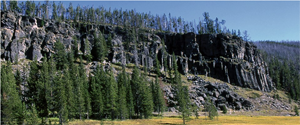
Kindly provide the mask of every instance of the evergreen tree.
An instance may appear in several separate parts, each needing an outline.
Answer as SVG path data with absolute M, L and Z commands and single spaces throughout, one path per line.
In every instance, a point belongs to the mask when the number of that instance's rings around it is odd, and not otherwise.
M 139 101 L 140 103 L 141 101 L 140 109 L 141 113 L 140 111 L 140 117 L 141 119 L 143 115 L 145 119 L 146 117 L 146 119 L 150 117 L 153 111 L 153 101 L 152 97 L 151 88 L 150 90 L 148 86 L 147 75 L 147 66 L 144 66 L 144 73 L 140 76 L 142 76 L 141 82 L 138 84 L 140 84 L 139 87 L 141 93 L 141 97 Z
M 132 91 L 132 84 L 131 84 L 129 79 L 129 75 L 126 75 L 126 79 L 128 80 L 126 84 L 126 93 L 127 97 L 126 100 L 128 112 L 129 118 L 131 119 L 134 114 L 134 99 Z
M 92 112 L 91 109 L 92 111 L 91 103 L 91 99 L 89 91 L 89 86 L 87 76 L 85 71 L 87 71 L 84 68 L 84 64 L 83 66 L 81 55 L 80 58 L 79 72 L 79 76 L 81 83 L 84 86 L 80 88 L 82 89 L 80 89 L 83 94 L 84 102 L 84 112 L 86 112 L 87 119 L 89 119 L 89 115 L 90 116 Z M 100 92 L 101 94 L 101 91 Z
M 115 115 L 117 112 L 118 107 L 117 106 L 117 92 L 118 88 L 117 83 L 114 76 L 112 69 L 109 70 L 111 70 L 108 77 L 109 77 L 108 80 L 108 86 L 107 90 L 108 88 L 108 94 L 107 92 L 108 96 L 106 97 L 108 97 L 106 101 L 108 101 L 107 106 L 107 107 L 110 111 L 110 117 L 111 119 L 115 119 L 116 116 Z
M 205 106 L 206 111 L 208 111 L 209 115 L 210 116 L 208 116 L 211 121 L 212 119 L 213 121 L 214 117 L 218 116 L 218 114 L 217 110 L 215 106 L 212 102 L 209 96 L 208 95 Z
M 295 105 L 294 108 L 295 116 L 299 116 L 299 113 L 297 105 Z
M 7 66 L 3 65 L 2 64 L 1 73 L 1 109 L 2 107 L 1 114 L 1 122 L 6 123 L 4 124 L 20 124 L 20 122 L 24 121 L 24 116 L 21 99 L 16 88 L 16 83 L 12 70 L 10 62 L 8 62 Z
M 65 63 L 63 70 L 63 81 L 62 81 L 64 85 L 65 91 L 65 95 L 67 99 L 66 100 L 67 108 L 66 106 L 68 117 L 69 119 L 73 119 L 75 116 L 76 107 L 75 107 L 74 90 L 74 85 L 73 85 L 70 73 L 70 68 Z
M 49 74 L 48 72 L 49 78 L 49 85 L 47 89 L 46 90 L 46 98 L 48 107 L 51 114 L 53 115 L 56 109 L 55 108 L 55 102 L 56 104 L 54 93 L 55 89 L 55 85 L 56 71 L 56 64 L 53 58 L 53 56 L 51 56 L 48 62 L 48 70 Z
M 191 106 L 189 97 L 188 90 L 187 86 L 182 86 L 182 85 L 179 81 L 176 86 L 177 90 L 178 106 L 179 106 L 178 109 L 181 114 L 183 120 L 183 124 L 185 124 L 188 117 L 190 116 L 191 112 L 190 110 Z
M 106 80 L 106 78 L 104 72 L 102 68 L 102 66 L 97 66 L 96 71 L 94 73 L 95 76 L 93 77 L 91 77 L 91 100 L 92 110 L 93 116 L 99 119 L 103 117 L 102 116 L 104 109 L 104 102 L 102 92 L 102 86 Z
M 172 62 L 174 69 L 174 78 L 172 79 L 174 84 L 175 82 L 176 84 L 181 83 L 181 76 L 178 70 L 178 68 L 175 54 L 173 52 L 172 60 L 173 58 L 173 64 Z
M 95 60 L 102 61 L 104 60 L 104 56 L 105 57 L 107 52 L 106 47 L 106 42 L 101 32 L 98 35 L 98 37 L 95 33 L 94 35 L 94 39 L 95 37 L 94 42 L 95 44 L 93 48 L 93 53 L 95 54 L 94 56 Z
M 35 6 L 35 2 L 31 1 L 26 1 L 25 3 L 26 9 L 25 14 L 28 16 L 33 17 L 34 15 Z
M 34 103 L 31 107 L 32 108 L 28 111 L 26 121 L 27 124 L 37 124 L 39 122 L 38 115 L 38 111 L 37 111 Z
M 10 0 L 9 3 L 9 7 L 10 11 L 13 11 L 20 12 L 20 8 L 18 6 L 18 1 L 16 0 Z
M 140 99 L 141 101 L 141 95 L 140 84 L 141 82 L 140 77 L 140 73 L 136 65 L 133 70 L 133 72 L 131 78 L 131 84 L 133 99 L 134 107 L 134 111 L 136 115 L 140 115 L 141 111 L 140 108 L 141 104 Z
M 73 64 L 73 62 L 70 62 L 71 71 L 70 70 L 71 74 L 72 81 L 74 88 L 74 95 L 73 99 L 74 97 L 76 104 L 75 102 L 76 114 L 78 114 L 81 121 L 83 118 L 83 117 L 85 110 L 85 99 L 84 101 L 85 91 L 84 93 L 85 89 L 84 84 L 85 82 L 81 75 L 80 75 L 78 70 L 78 66 Z M 84 72 L 84 71 L 85 70 L 81 71 Z
M 152 80 L 152 94 L 154 107 L 154 111 L 159 112 L 157 113 L 162 114 L 164 110 L 165 105 L 163 96 L 162 92 L 160 88 L 159 82 L 158 81 L 158 77 L 156 76 L 155 82 L 154 84 Z
M 55 52 L 54 59 L 56 60 L 57 68 L 58 70 L 62 70 L 63 69 L 65 64 L 67 64 L 67 55 L 65 51 L 65 49 L 63 43 L 62 44 L 59 40 L 54 44 Z
M 7 11 L 7 7 L 6 0 L 2 0 L 1 3 L 1 10 L 3 11 Z
M 48 113 L 49 109 L 48 104 L 49 104 L 51 93 L 48 93 L 50 88 L 49 89 L 50 83 L 49 71 L 48 62 L 46 56 L 45 57 L 43 60 L 42 67 L 41 67 L 39 83 L 38 88 L 38 95 L 39 93 L 38 100 L 38 104 L 36 104 L 36 108 L 39 113 L 39 116 L 42 117 L 42 123 L 45 124 L 44 121 L 44 116 L 47 119 L 49 112 Z
M 60 72 L 58 72 L 56 76 L 54 78 L 54 83 L 55 89 L 53 93 L 55 93 L 54 97 L 55 101 L 54 99 L 55 108 L 58 114 L 59 120 L 59 124 L 67 123 L 68 119 L 67 96 L 66 88 L 65 86 L 64 79 L 65 79 L 62 73 Z
M 39 101 L 38 98 L 39 98 L 38 94 L 39 90 L 39 79 L 40 77 L 38 65 L 36 58 L 35 56 L 34 62 L 33 60 L 30 64 L 30 70 L 29 75 L 27 81 L 27 86 L 25 86 L 29 89 L 26 91 L 25 90 L 25 95 L 27 98 L 27 104 L 30 105 L 31 105 Z
M 57 20 L 58 17 L 57 12 L 57 6 L 54 1 L 53 2 L 52 7 L 53 5 L 52 9 L 53 7 L 52 14 L 52 19 Z
M 161 66 L 157 56 L 156 55 L 155 62 L 155 69 L 158 76 L 161 76 L 161 71 L 160 73 Z
M 127 76 L 126 78 L 125 66 L 123 66 L 122 71 L 123 72 L 119 74 L 118 77 L 118 105 L 119 118 L 122 119 L 124 119 L 128 117 L 128 112 L 126 100 L 126 87 L 128 83 Z

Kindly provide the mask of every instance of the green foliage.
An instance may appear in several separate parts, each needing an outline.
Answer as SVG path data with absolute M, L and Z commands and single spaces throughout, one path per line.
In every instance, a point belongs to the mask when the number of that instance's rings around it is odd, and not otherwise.
M 123 65 L 122 69 L 122 73 L 119 74 L 118 77 L 118 105 L 119 118 L 121 119 L 125 119 L 128 118 L 128 112 L 126 98 L 127 98 L 126 93 L 126 88 L 129 83 L 129 82 L 126 75 L 125 68 Z
M 3 11 L 7 11 L 7 9 L 6 0 L 2 0 L 1 3 L 1 10 Z
M 12 72 L 12 68 L 10 62 L 8 62 L 7 66 L 2 65 L 1 72 L 1 109 L 2 107 L 1 114 L 1 121 L 5 123 L 6 124 L 18 124 L 15 122 L 19 121 L 23 121 L 24 117 L 23 115 L 23 111 L 22 107 L 23 105 L 19 96 L 18 90 L 16 88 L 16 82 L 14 76 Z
M 35 2 L 31 1 L 27 1 L 25 2 L 26 8 L 25 14 L 28 16 L 32 17 L 36 14 L 34 14 L 35 8 Z
M 225 105 L 222 107 L 223 114 L 226 114 L 227 113 L 227 109 Z
M 158 77 L 156 75 L 155 82 L 154 84 L 152 80 L 151 86 L 153 101 L 154 107 L 154 111 L 160 113 L 158 114 L 162 114 L 164 110 L 165 106 L 163 95 L 158 81 Z
M 57 6 L 53 0 L 52 9 L 53 7 L 52 14 L 52 19 L 56 20 L 58 18 L 57 11 Z
M 108 107 L 106 107 L 110 112 L 110 117 L 111 119 L 115 119 L 116 118 L 115 114 L 117 114 L 117 108 L 118 110 L 117 103 L 117 92 L 118 88 L 117 83 L 115 79 L 114 75 L 112 71 L 112 68 L 111 70 L 108 77 L 109 77 L 108 80 L 108 89 L 107 87 L 108 91 L 107 91 L 108 96 L 107 97 L 109 98 L 106 98 L 107 102 L 108 102 L 106 106 Z
M 132 93 L 133 93 L 137 93 L 135 95 L 133 94 L 133 98 L 134 108 L 135 113 L 141 118 L 149 118 L 149 115 L 150 117 L 153 110 L 153 104 L 151 90 L 149 90 L 147 86 L 146 75 L 141 75 L 139 70 L 136 65 L 133 71 L 132 76 L 131 83 L 132 89 Z
M 212 120 L 217 116 L 218 116 L 217 108 L 215 106 L 212 102 L 209 96 L 206 101 L 205 108 L 206 112 L 207 110 L 209 114 L 209 116 L 208 116 L 210 120 Z
M 54 59 L 56 60 L 57 68 L 58 70 L 62 70 L 63 69 L 65 64 L 67 64 L 67 55 L 65 51 L 65 49 L 63 43 L 58 40 L 58 41 L 55 42 L 54 47 L 56 54 L 55 52 Z
M 67 94 L 65 84 L 65 78 L 63 74 L 59 72 L 58 72 L 54 79 L 55 91 L 53 92 L 58 93 L 54 95 L 55 109 L 57 111 L 59 119 L 59 122 L 60 124 L 65 123 L 68 121 L 68 116 L 67 99 Z
M 106 56 L 108 52 L 105 39 L 104 38 L 101 32 L 98 35 L 94 34 L 94 43 L 93 52 L 92 52 L 94 55 L 95 60 L 102 61 L 103 61 L 105 56 Z
M 188 119 L 191 114 L 191 103 L 189 97 L 188 91 L 188 87 L 186 86 L 182 86 L 182 84 L 181 83 L 177 83 L 176 87 L 177 89 L 177 93 L 178 107 L 179 105 L 178 110 L 181 114 L 183 120 L 183 124 L 185 124 L 186 120 Z
M 38 115 L 35 105 L 33 105 L 31 109 L 28 111 L 27 116 L 26 123 L 29 124 L 37 124 L 39 121 Z
M 296 116 L 299 116 L 299 111 L 297 105 L 294 106 L 294 111 Z
M 161 71 L 160 73 L 161 66 L 157 56 L 156 55 L 155 62 L 155 66 L 156 74 L 159 76 L 161 76 Z

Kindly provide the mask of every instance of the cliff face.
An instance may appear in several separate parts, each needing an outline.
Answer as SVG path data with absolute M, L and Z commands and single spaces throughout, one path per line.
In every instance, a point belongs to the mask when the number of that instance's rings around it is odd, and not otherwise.
M 255 45 L 251 43 L 243 41 L 239 37 L 222 34 L 213 35 L 209 34 L 197 35 L 193 33 L 182 34 L 168 33 L 154 33 L 154 31 L 148 30 L 101 25 L 80 25 L 68 22 L 56 22 L 52 20 L 45 20 L 23 16 L 10 12 L 1 12 L 1 59 L 13 61 L 23 59 L 32 59 L 36 56 L 39 61 L 45 55 L 49 57 L 54 53 L 54 42 L 61 42 L 65 45 L 66 51 L 70 51 L 74 44 L 76 38 L 79 46 L 80 52 L 85 53 L 91 53 L 94 45 L 94 33 L 103 32 L 106 41 L 110 33 L 113 38 L 110 43 L 112 47 L 108 56 L 108 62 L 125 64 L 132 63 L 138 65 L 145 65 L 150 68 L 154 66 L 156 55 L 162 65 L 166 61 L 168 66 L 172 66 L 172 60 L 171 56 L 174 52 L 181 73 L 185 74 L 189 73 L 196 74 L 202 74 L 216 78 L 239 86 L 251 88 L 262 91 L 269 91 L 273 89 L 272 82 L 268 74 L 267 66 L 262 59 L 258 52 Z M 162 40 L 164 40 L 165 46 L 163 46 Z M 162 66 L 162 71 L 166 68 Z M 85 42 L 87 39 L 89 43 Z
M 168 53 L 174 52 L 178 57 L 179 61 L 178 62 L 180 70 L 183 73 L 205 74 L 205 75 L 220 79 L 227 82 L 243 87 L 246 87 L 262 91 L 269 91 L 273 89 L 272 82 L 268 74 L 268 69 L 267 65 L 263 60 L 256 47 L 253 43 L 243 41 L 240 37 L 233 36 L 222 34 L 212 35 L 210 34 L 198 35 L 191 33 L 182 35 L 178 34 L 158 34 L 162 37 L 165 36 L 166 40 L 166 44 L 168 49 Z

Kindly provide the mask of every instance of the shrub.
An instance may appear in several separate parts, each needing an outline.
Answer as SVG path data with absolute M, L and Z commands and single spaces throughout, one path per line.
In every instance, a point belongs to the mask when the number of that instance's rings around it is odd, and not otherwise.
M 294 107 L 295 115 L 298 116 L 299 116 L 298 106 L 297 108 L 296 104 Z
M 222 108 L 223 114 L 226 114 L 227 113 L 227 109 L 225 105 L 224 104 Z

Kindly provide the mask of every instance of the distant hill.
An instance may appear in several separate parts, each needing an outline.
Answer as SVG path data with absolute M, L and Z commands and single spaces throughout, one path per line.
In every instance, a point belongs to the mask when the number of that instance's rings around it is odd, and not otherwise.
M 271 76 L 273 81 L 276 85 L 277 89 L 282 89 L 287 91 L 291 97 L 295 99 L 299 99 L 300 97 L 300 91 L 299 93 L 300 87 L 299 79 L 300 77 L 300 41 L 290 41 L 288 42 L 284 41 L 280 42 L 268 41 L 261 41 L 259 42 L 254 42 L 254 43 L 261 52 L 263 56 L 264 61 L 268 62 L 270 76 Z

